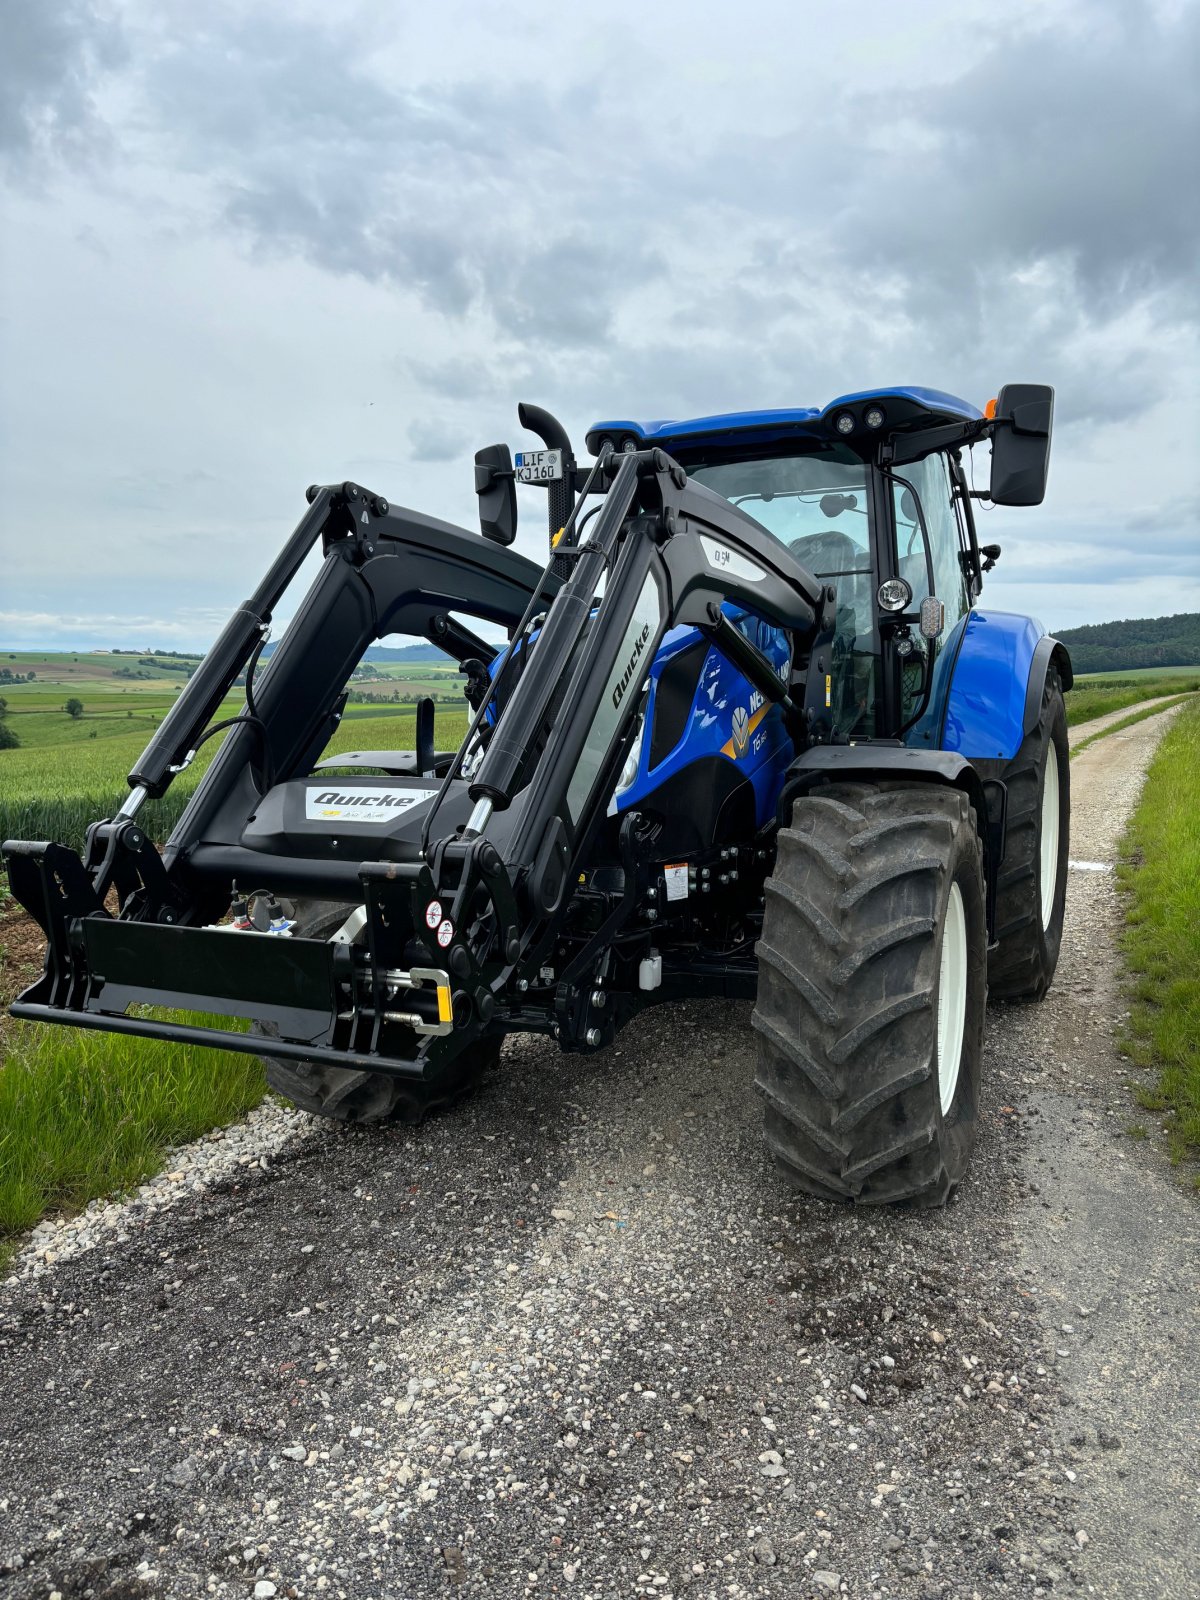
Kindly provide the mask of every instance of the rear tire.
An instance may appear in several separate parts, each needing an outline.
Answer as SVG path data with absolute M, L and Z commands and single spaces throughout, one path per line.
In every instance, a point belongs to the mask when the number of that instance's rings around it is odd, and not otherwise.
M 790 827 L 780 831 L 775 871 L 767 883 L 754 1028 L 760 1034 L 756 1088 L 765 1101 L 765 1141 L 791 1184 L 819 1197 L 865 1204 L 908 1202 L 928 1207 L 944 1204 L 964 1175 L 976 1134 L 986 994 L 987 937 L 981 847 L 974 813 L 964 793 L 932 784 L 828 784 L 795 801 Z
M 479 1040 L 448 1062 L 437 1077 L 428 1082 L 418 1082 L 366 1070 L 263 1057 L 269 1087 L 303 1111 L 352 1125 L 375 1125 L 394 1120 L 416 1123 L 429 1113 L 453 1103 L 469 1091 L 487 1069 L 498 1064 L 501 1042 L 498 1037 Z M 345 923 L 353 907 L 325 902 L 306 902 L 297 906 L 294 932 L 299 938 L 328 939 Z M 279 1036 L 274 1023 L 254 1023 L 253 1030 L 268 1038 Z
M 1069 852 L 1070 786 L 1069 750 L 1064 700 L 1059 673 L 1053 667 L 1047 672 L 1039 719 L 1004 772 L 1008 793 L 1005 853 L 997 879 L 996 946 L 989 959 L 989 989 L 992 1000 L 1041 1000 L 1052 982 L 1061 949 Z

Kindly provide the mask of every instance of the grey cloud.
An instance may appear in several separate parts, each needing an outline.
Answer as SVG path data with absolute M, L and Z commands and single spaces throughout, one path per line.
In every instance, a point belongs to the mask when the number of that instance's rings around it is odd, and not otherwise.
M 457 431 L 449 428 L 437 419 L 429 418 L 414 421 L 407 430 L 413 460 L 424 462 L 443 462 L 459 459 L 466 448 L 465 440 Z
M 83 0 L 9 0 L 4 13 L 3 47 L 0 51 L 0 154 L 9 170 L 19 174 L 46 157 L 84 160 L 108 139 L 108 130 L 96 111 L 95 92 L 100 77 L 126 60 L 127 48 L 120 25 Z

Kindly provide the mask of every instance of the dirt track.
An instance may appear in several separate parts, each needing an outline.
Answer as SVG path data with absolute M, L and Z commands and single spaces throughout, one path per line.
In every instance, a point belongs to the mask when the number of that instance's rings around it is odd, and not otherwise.
M 747 1007 L 715 1002 L 652 1013 L 605 1056 L 565 1059 L 539 1042 L 517 1045 L 477 1097 L 424 1129 L 367 1137 L 314 1127 L 246 1176 L 156 1214 L 130 1210 L 120 1236 L 0 1295 L 0 1593 L 14 1597 L 255 1595 L 435 1596 L 958 1596 L 1060 1592 L 1141 1598 L 1197 1593 L 1195 1374 L 1200 1371 L 1199 1208 L 1153 1149 L 1123 1136 L 1133 1112 L 1111 1039 L 1120 1007 L 1111 942 L 1117 913 L 1111 873 L 1072 871 L 1064 958 L 1044 1007 L 991 1013 L 981 1143 L 962 1198 L 943 1215 L 860 1214 L 788 1197 L 760 1154 Z M 1103 740 L 1075 760 L 1075 862 L 1105 865 L 1167 713 Z

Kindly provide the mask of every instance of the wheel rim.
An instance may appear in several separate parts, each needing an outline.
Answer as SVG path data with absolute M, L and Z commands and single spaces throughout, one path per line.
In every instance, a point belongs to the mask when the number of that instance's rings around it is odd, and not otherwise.
M 1040 852 L 1041 923 L 1044 930 L 1048 928 L 1053 912 L 1057 884 L 1060 810 L 1057 749 L 1051 744 L 1044 775 L 1041 807 Z
M 959 1074 L 966 1017 L 968 962 L 966 920 L 961 891 L 957 883 L 952 883 L 944 922 L 940 963 L 937 1020 L 937 1053 L 941 1112 L 946 1116 L 954 1100 Z

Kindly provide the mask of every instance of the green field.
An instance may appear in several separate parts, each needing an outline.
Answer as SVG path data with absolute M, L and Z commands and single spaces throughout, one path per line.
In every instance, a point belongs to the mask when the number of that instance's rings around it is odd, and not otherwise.
M 1074 687 L 1066 694 L 1067 723 L 1074 726 L 1157 697 L 1200 690 L 1200 673 L 1194 667 L 1174 672 L 1099 674 L 1076 679 Z
M 1121 883 L 1129 892 L 1125 949 L 1134 980 L 1134 1007 L 1128 1023 L 1126 1045 L 1135 1063 L 1154 1072 L 1155 1084 L 1138 1089 L 1142 1105 L 1162 1115 L 1175 1159 L 1200 1154 L 1200 701 L 1182 710 L 1164 737 L 1151 764 L 1143 794 L 1125 839 L 1126 859 L 1120 870 Z
M 88 685 L 77 679 L 42 683 L 42 676 L 87 664 L 131 658 L 63 658 L 44 653 L 0 654 L 0 660 L 25 673 L 32 661 L 39 677 L 34 682 L 0 686 L 0 694 L 8 704 L 4 721 L 19 738 L 19 749 L 0 751 L 0 838 L 52 838 L 79 848 L 88 822 L 114 813 L 128 789 L 125 778 L 173 702 L 177 683 L 154 682 L 128 686 L 111 676 Z M 457 748 L 468 725 L 458 669 L 385 663 L 398 669 L 386 682 L 365 686 L 363 693 L 403 694 L 396 702 L 351 701 L 326 754 L 358 749 L 413 750 L 416 697 L 436 687 L 435 738 L 440 749 Z M 160 843 L 169 833 L 222 740 L 220 735 L 204 747 L 189 770 L 178 775 L 163 799 L 148 801 L 141 820 Z M 232 697 L 219 709 L 218 717 L 233 717 L 246 702 Z M 83 702 L 83 715 L 71 718 L 63 708 L 70 697 Z
M 1135 668 L 1082 674 L 1076 681 L 1082 684 L 1118 685 L 1126 682 L 1137 683 L 1144 679 L 1171 678 L 1200 678 L 1200 668 L 1194 665 Z

